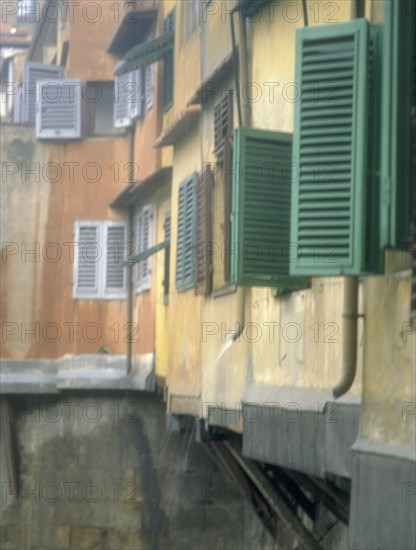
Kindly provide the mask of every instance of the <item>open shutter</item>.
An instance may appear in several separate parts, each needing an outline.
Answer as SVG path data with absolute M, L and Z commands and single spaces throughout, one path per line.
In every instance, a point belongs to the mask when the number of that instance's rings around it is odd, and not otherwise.
M 21 122 L 35 126 L 36 121 L 36 104 L 37 82 L 42 81 L 50 81 L 62 79 L 63 75 L 63 67 L 55 65 L 50 65 L 34 62 L 26 62 L 24 68 L 22 83 L 22 93 L 21 98 L 22 102 L 21 107 Z
M 100 235 L 100 226 L 99 222 L 77 222 L 75 226 L 75 248 L 74 277 L 73 292 L 74 298 L 86 299 L 90 299 L 99 297 L 99 266 L 101 261 L 102 251 Z
M 292 224 L 291 241 L 297 248 L 297 256 L 291 263 L 291 273 L 295 275 L 323 275 L 358 274 L 365 269 L 365 228 L 367 160 L 367 69 L 369 56 L 368 39 L 368 23 L 364 20 L 357 20 L 343 24 L 307 27 L 297 31 L 296 70 L 296 82 L 302 94 L 295 106 L 295 120 L 293 166 Z
M 129 99 L 130 91 L 130 80 L 131 76 L 130 73 L 125 73 L 115 77 L 115 94 L 114 117 L 114 124 L 115 128 L 123 128 L 131 126 L 130 107 Z M 125 63 L 119 61 L 116 65 L 116 70 Z
M 178 291 L 183 291 L 191 288 L 194 284 L 195 239 L 195 203 L 196 173 L 180 184 L 179 188 L 178 203 L 178 223 L 177 246 L 176 269 L 176 285 Z
M 104 294 L 106 298 L 110 298 L 125 297 L 126 290 L 125 271 L 123 265 L 125 252 L 126 238 L 126 224 L 123 222 L 106 222 L 104 226 L 105 236 L 105 257 Z
M 134 237 L 135 245 L 135 249 L 139 254 L 143 249 L 143 216 L 141 211 L 137 216 L 135 220 Z M 142 273 L 141 264 L 143 262 L 136 262 L 133 267 L 133 275 L 136 293 L 141 290 L 141 277 Z
M 232 217 L 231 270 L 232 281 L 238 285 L 261 286 L 283 286 L 287 288 L 301 288 L 305 286 L 305 281 L 289 277 L 290 211 L 292 146 L 292 135 L 288 134 L 257 129 L 239 128 L 234 131 L 234 142 L 232 195 L 233 207 Z
M 143 208 L 142 214 L 142 244 L 141 251 L 144 251 L 151 247 L 152 239 L 152 205 L 148 205 Z M 151 256 L 146 259 L 141 261 L 139 264 L 141 271 L 141 290 L 146 290 L 150 289 L 151 285 Z
M 213 171 L 211 166 L 204 164 L 202 173 L 198 174 L 196 193 L 196 271 L 195 276 L 196 280 L 195 293 L 208 295 L 212 289 L 212 263 L 211 208 L 211 201 L 213 185 Z
M 81 137 L 81 85 L 80 81 L 74 80 L 57 80 L 53 82 L 49 81 L 41 81 L 37 83 L 37 105 L 36 128 L 36 137 L 44 139 L 76 139 Z
M 150 110 L 153 105 L 154 83 L 154 66 L 155 65 L 151 64 L 146 66 L 146 85 L 145 83 L 146 89 L 145 95 L 146 101 L 146 110 Z
M 22 113 L 22 89 L 23 88 L 19 87 L 14 98 L 13 105 L 13 123 L 16 124 L 20 124 L 23 122 Z
M 131 91 L 129 95 L 130 99 L 129 100 L 130 114 L 131 120 L 136 119 L 142 117 L 143 105 L 143 94 L 142 73 L 142 69 L 138 68 L 129 73 L 130 77 L 130 82 L 129 86 Z

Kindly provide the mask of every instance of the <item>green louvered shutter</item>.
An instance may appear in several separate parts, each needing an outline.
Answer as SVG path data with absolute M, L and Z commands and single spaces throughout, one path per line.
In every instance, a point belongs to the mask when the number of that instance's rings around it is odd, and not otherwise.
M 232 196 L 232 217 L 231 272 L 232 280 L 235 284 L 253 286 L 276 286 L 290 288 L 304 288 L 306 281 L 295 277 L 289 278 L 290 240 L 290 206 L 291 186 L 292 134 L 246 128 L 239 128 L 234 131 Z
M 367 105 L 369 46 L 368 23 L 363 19 L 343 24 L 307 27 L 297 31 L 296 60 L 296 82 L 301 95 L 295 107 L 291 241 L 297 246 L 297 260 L 291 263 L 291 274 L 296 275 L 321 275 L 358 274 L 366 270 L 366 236 L 367 138 L 368 113 Z
M 194 286 L 195 278 L 195 225 L 196 203 L 196 186 L 197 176 L 195 172 L 194 174 L 181 183 L 179 187 L 178 202 L 178 226 L 177 241 L 176 264 L 176 286 L 178 291 L 184 291 Z

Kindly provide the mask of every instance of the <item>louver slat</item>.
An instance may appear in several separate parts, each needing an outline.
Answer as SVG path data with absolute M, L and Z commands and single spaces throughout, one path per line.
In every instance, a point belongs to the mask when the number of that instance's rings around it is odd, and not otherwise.
M 209 294 L 212 289 L 212 275 L 211 232 L 211 196 L 213 185 L 213 171 L 211 166 L 205 164 L 202 172 L 198 177 L 197 183 L 196 200 L 196 280 L 195 294 Z
M 357 274 L 365 270 L 366 207 L 367 93 L 368 25 L 365 20 L 357 20 L 346 24 L 301 29 L 297 34 L 296 81 L 302 94 L 295 107 L 295 122 L 293 168 L 292 214 L 292 241 L 297 247 L 297 260 L 291 263 L 291 275 L 338 275 L 344 273 Z
M 37 82 L 42 81 L 49 81 L 49 82 L 61 79 L 63 76 L 63 67 L 55 65 L 49 65 L 33 62 L 26 62 L 24 69 L 24 73 L 22 83 L 21 94 L 19 99 L 21 102 L 21 123 L 26 123 L 35 126 L 36 120 L 36 110 L 37 100 L 36 96 L 37 92 Z
M 244 128 L 234 130 L 234 143 L 232 197 L 233 210 L 232 215 L 231 275 L 234 284 L 257 286 L 283 286 L 287 288 L 301 288 L 305 286 L 305 281 L 289 277 L 290 197 L 291 185 L 292 139 L 291 134 Z
M 107 229 L 106 252 L 106 273 L 105 282 L 106 292 L 123 292 L 125 289 L 125 274 L 123 266 L 125 245 L 125 226 L 124 225 L 108 225 Z
M 98 272 L 101 253 L 100 246 L 99 228 L 98 225 L 87 225 L 78 227 L 77 242 L 77 269 L 76 274 L 75 289 L 77 296 L 81 297 L 86 294 L 90 297 L 98 295 L 99 289 Z
M 38 138 L 45 139 L 76 139 L 81 137 L 81 85 L 80 81 L 74 80 L 58 80 L 54 81 L 41 81 L 37 83 L 37 99 L 36 134 Z

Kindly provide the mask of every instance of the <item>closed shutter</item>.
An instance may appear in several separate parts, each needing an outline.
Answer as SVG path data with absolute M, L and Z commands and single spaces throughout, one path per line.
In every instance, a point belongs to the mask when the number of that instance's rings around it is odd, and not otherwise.
M 180 184 L 179 188 L 178 203 L 178 223 L 177 246 L 176 269 L 176 285 L 178 291 L 183 291 L 189 289 L 194 285 L 195 241 L 195 210 L 196 202 L 195 198 L 196 182 L 196 173 Z
M 107 298 L 112 297 L 116 297 L 124 295 L 126 291 L 125 272 L 123 265 L 125 253 L 126 237 L 126 224 L 123 222 L 106 222 L 104 226 L 105 236 L 105 272 L 104 293 Z
M 43 139 L 76 139 L 81 137 L 81 85 L 80 81 L 74 80 L 57 80 L 53 82 L 49 81 L 42 81 L 37 83 L 37 105 L 36 128 L 36 137 Z
M 102 256 L 102 252 L 100 230 L 100 222 L 78 222 L 75 227 L 75 244 L 74 281 L 73 290 L 74 298 L 82 298 L 87 299 L 99 297 L 99 268 Z
M 21 122 L 35 126 L 36 120 L 36 104 L 37 82 L 42 81 L 50 81 L 62 79 L 63 75 L 63 67 L 55 65 L 50 65 L 34 62 L 26 62 L 25 64 L 22 82 L 22 91 Z
M 339 275 L 344 273 L 357 274 L 365 270 L 365 225 L 367 158 L 367 70 L 369 53 L 368 44 L 368 23 L 364 20 L 356 20 L 349 23 L 333 25 L 307 27 L 297 31 L 296 70 L 296 82 L 301 95 L 295 106 L 292 213 L 292 243 L 298 247 L 296 261 L 291 261 L 291 273 L 295 275 Z
M 130 107 L 129 99 L 130 91 L 129 85 L 131 76 L 130 73 L 125 73 L 115 77 L 115 94 L 114 117 L 114 124 L 115 128 L 123 128 L 131 126 Z M 116 65 L 116 70 L 125 63 L 119 61 Z
M 195 294 L 210 294 L 212 287 L 212 237 L 211 233 L 212 207 L 211 201 L 213 185 L 213 170 L 211 166 L 204 164 L 202 173 L 198 174 L 196 193 L 196 253 Z
M 232 211 L 231 276 L 234 283 L 239 285 L 260 286 L 283 286 L 287 288 L 300 288 L 305 286 L 305 282 L 289 276 L 290 212 L 292 147 L 292 134 L 245 128 L 239 128 L 234 131 L 234 145 L 232 195 L 233 206 Z

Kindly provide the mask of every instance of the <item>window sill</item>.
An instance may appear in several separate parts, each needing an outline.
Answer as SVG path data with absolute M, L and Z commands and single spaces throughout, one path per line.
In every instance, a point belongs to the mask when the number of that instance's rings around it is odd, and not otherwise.
M 223 297 L 228 295 L 233 294 L 237 291 L 237 286 L 232 284 L 223 287 L 219 289 L 212 292 L 212 297 L 215 299 Z

